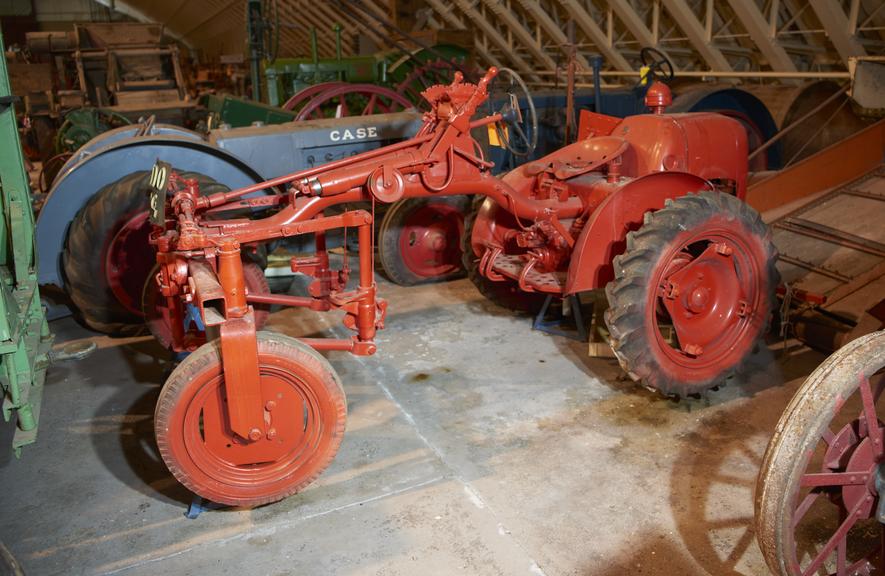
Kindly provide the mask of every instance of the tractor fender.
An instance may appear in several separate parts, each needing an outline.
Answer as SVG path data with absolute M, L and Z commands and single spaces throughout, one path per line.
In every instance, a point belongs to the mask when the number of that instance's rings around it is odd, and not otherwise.
M 666 200 L 682 196 L 687 193 L 715 189 L 711 183 L 695 175 L 679 172 L 660 172 L 650 174 L 629 182 L 606 198 L 590 216 L 575 245 L 569 265 L 565 293 L 570 294 L 602 288 L 614 278 L 612 259 L 625 251 L 627 232 L 641 228 L 645 212 L 662 209 Z
M 164 127 L 152 134 L 141 135 L 137 132 L 129 132 L 135 125 L 103 134 L 89 142 L 75 154 L 76 160 L 66 165 L 55 180 L 37 219 L 36 226 L 36 238 L 39 266 L 38 278 L 40 285 L 53 284 L 62 287 L 61 257 L 64 249 L 70 223 L 95 193 L 108 184 L 136 171 L 147 170 L 159 159 L 169 162 L 177 169 L 205 174 L 232 188 L 242 187 L 264 181 L 260 174 L 233 154 L 205 142 L 198 134 L 178 128 L 169 131 Z

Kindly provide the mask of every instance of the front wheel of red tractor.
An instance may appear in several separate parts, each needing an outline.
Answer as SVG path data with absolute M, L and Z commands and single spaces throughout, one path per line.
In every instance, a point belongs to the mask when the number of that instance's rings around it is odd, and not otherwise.
M 258 347 L 261 393 L 268 427 L 264 436 L 256 441 L 247 441 L 232 433 L 227 424 L 227 404 L 219 340 L 206 343 L 177 366 L 162 389 L 155 411 L 155 434 L 162 458 L 176 479 L 196 494 L 210 501 L 233 506 L 252 507 L 277 501 L 295 493 L 314 481 L 335 457 L 344 434 L 346 415 L 346 397 L 337 374 L 325 358 L 309 347 L 290 337 L 268 332 L 258 332 Z
M 644 226 L 628 234 L 626 252 L 614 259 L 615 279 L 605 288 L 610 306 L 604 317 L 610 333 L 612 347 L 623 369 L 633 378 L 668 395 L 684 396 L 698 393 L 719 385 L 745 361 L 766 331 L 775 300 L 774 292 L 779 278 L 775 265 L 777 255 L 768 229 L 756 211 L 734 196 L 716 192 L 700 192 L 668 201 L 663 209 L 645 214 Z

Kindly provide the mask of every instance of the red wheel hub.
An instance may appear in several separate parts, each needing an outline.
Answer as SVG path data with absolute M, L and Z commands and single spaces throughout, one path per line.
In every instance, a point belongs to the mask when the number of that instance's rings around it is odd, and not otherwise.
M 142 316 L 141 301 L 144 284 L 155 262 L 154 250 L 149 243 L 150 225 L 148 221 L 148 211 L 137 214 L 122 224 L 107 246 L 105 254 L 105 272 L 107 284 L 118 301 L 129 311 L 138 316 Z
M 736 364 L 752 344 L 759 324 L 765 321 L 756 311 L 765 305 L 765 296 L 758 283 L 765 261 L 764 249 L 738 226 L 718 215 L 699 228 L 681 234 L 657 264 L 652 278 L 659 290 L 649 295 L 654 301 L 650 309 L 655 311 L 653 328 L 660 353 L 665 356 L 674 376 L 685 381 L 696 381 L 712 376 L 724 366 Z M 669 339 L 665 336 L 665 326 L 671 327 L 676 337 Z
M 461 256 L 460 239 L 463 232 L 463 215 L 457 207 L 442 203 L 420 206 L 405 217 L 399 242 L 400 253 L 404 263 L 411 272 L 418 276 L 427 278 L 447 275 L 459 269 L 461 265 Z

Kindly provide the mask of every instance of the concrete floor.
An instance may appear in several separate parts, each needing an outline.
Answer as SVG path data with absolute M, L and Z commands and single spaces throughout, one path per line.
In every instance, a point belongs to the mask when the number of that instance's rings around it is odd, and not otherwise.
M 486 303 L 466 279 L 445 284 L 402 289 L 382 282 L 382 294 L 392 302 L 387 329 L 380 334 L 378 355 L 365 359 L 334 352 L 329 357 L 343 380 L 350 406 L 347 432 L 339 456 L 318 482 L 297 496 L 260 509 L 211 511 L 192 521 L 182 516 L 191 496 L 171 478 L 157 454 L 152 433 L 153 409 L 167 366 L 150 338 L 119 340 L 96 336 L 67 319 L 52 323 L 60 344 L 93 337 L 101 348 L 84 360 L 55 362 L 48 375 L 39 440 L 16 461 L 8 452 L 9 426 L 0 435 L 0 536 L 31 575 L 57 574 L 452 575 L 715 575 L 767 573 L 753 535 L 753 486 L 765 444 L 789 398 L 822 356 L 798 347 L 786 356 L 778 343 L 754 357 L 754 372 L 703 399 L 674 403 L 622 379 L 614 360 L 589 358 L 584 344 L 530 330 L 528 321 Z M 297 336 L 335 329 L 337 319 L 288 309 L 272 315 L 269 328 Z

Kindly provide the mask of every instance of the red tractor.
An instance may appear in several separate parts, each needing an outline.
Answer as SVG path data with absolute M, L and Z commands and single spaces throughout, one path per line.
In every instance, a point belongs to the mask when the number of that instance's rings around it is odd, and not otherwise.
M 709 113 L 667 115 L 670 93 L 662 83 L 651 86 L 646 102 L 653 113 L 621 119 L 594 115 L 589 136 L 497 179 L 470 132 L 502 120 L 501 114 L 471 121 L 497 71 L 492 68 L 477 85 L 456 81 L 423 92 L 431 107 L 418 134 L 411 140 L 237 190 L 201 196 L 197 181 L 180 177 L 158 162 L 152 174 L 152 242 L 157 246 L 157 312 L 171 328 L 174 350 L 194 350 L 172 373 L 157 402 L 155 428 L 162 457 L 177 479 L 200 496 L 226 505 L 253 506 L 282 499 L 313 481 L 335 456 L 345 428 L 346 402 L 339 378 L 318 350 L 345 350 L 361 356 L 375 353 L 374 333 L 383 326 L 387 303 L 376 295 L 373 268 L 373 210 L 350 210 L 327 216 L 324 211 L 334 205 L 363 201 L 389 203 L 402 199 L 467 194 L 485 195 L 481 209 L 464 227 L 470 275 L 485 294 L 502 301 L 533 294 L 563 297 L 604 287 L 610 303 L 606 318 L 614 351 L 630 376 L 667 394 L 688 395 L 717 386 L 745 360 L 767 328 L 777 280 L 774 249 L 760 216 L 742 201 L 746 191 L 747 143 L 744 129 L 733 119 Z M 254 294 L 247 290 L 240 252 L 277 238 L 315 233 L 316 255 L 292 258 L 291 269 L 313 277 L 309 296 Z M 256 330 L 255 306 L 272 304 L 345 311 L 344 324 L 356 333 L 347 339 L 300 339 Z M 325 246 L 325 231 L 355 227 L 359 240 L 359 267 L 355 287 L 349 283 L 351 267 L 332 268 Z M 248 209 L 270 210 L 271 215 L 257 219 L 224 217 Z M 276 194 L 246 198 L 251 192 L 275 188 Z M 219 337 L 206 343 L 204 330 L 215 328 Z

